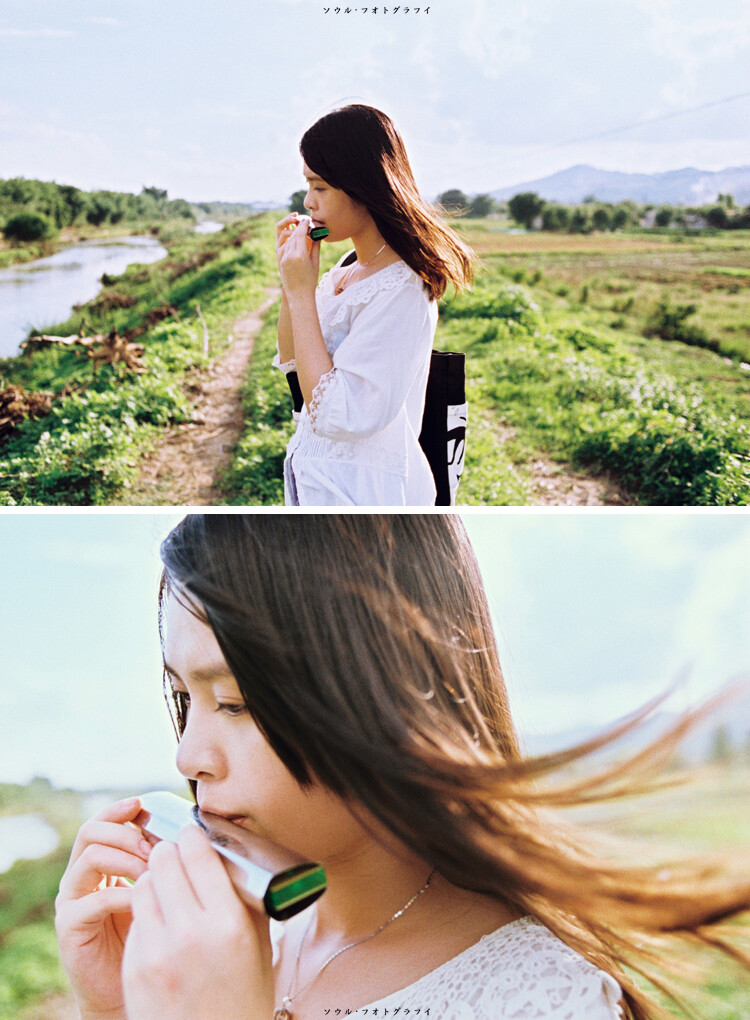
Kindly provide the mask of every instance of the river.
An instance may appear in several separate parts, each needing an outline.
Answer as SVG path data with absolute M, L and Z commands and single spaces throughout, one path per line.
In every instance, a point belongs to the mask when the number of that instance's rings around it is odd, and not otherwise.
M 59 845 L 59 835 L 40 815 L 29 814 L 0 817 L 0 874 L 8 870 L 18 859 L 35 859 L 45 856 Z
M 119 275 L 132 263 L 152 263 L 166 256 L 168 251 L 155 239 L 150 237 L 123 237 L 105 241 L 81 242 L 42 259 L 0 270 L 0 358 L 17 354 L 19 345 L 32 329 L 42 330 L 54 324 L 68 319 L 75 304 L 83 303 L 94 298 L 101 288 L 102 274 Z

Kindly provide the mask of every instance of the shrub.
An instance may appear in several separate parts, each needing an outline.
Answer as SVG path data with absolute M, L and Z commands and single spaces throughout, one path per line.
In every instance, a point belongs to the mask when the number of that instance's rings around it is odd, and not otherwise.
M 651 337 L 656 336 L 668 341 L 679 341 L 694 346 L 706 347 L 711 349 L 718 350 L 718 342 L 709 340 L 706 332 L 701 328 L 685 321 L 697 312 L 697 306 L 693 304 L 683 305 L 672 305 L 668 296 L 664 296 L 657 304 L 649 316 L 643 331 L 644 337 Z
M 440 313 L 444 320 L 464 318 L 470 319 L 477 318 L 485 319 L 498 318 L 515 322 L 532 332 L 539 328 L 540 321 L 539 308 L 522 286 L 514 285 L 507 285 L 490 289 L 477 289 L 447 302 L 440 302 Z
M 25 242 L 46 239 L 54 236 L 55 229 L 52 223 L 47 217 L 37 213 L 20 213 L 7 221 L 4 230 L 5 238 Z

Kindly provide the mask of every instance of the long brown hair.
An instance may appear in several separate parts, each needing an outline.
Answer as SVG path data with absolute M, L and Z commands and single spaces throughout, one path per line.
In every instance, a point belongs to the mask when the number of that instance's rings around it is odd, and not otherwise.
M 351 104 L 327 113 L 306 131 L 300 142 L 300 151 L 307 166 L 331 186 L 341 190 L 367 208 L 384 240 L 423 279 L 432 299 L 441 298 L 450 282 L 459 290 L 469 285 L 473 278 L 473 253 L 421 197 L 417 188 L 403 142 L 391 119 L 375 108 L 361 104 Z
M 573 829 L 563 826 L 548 809 L 618 796 L 637 787 L 649 768 L 663 761 L 695 719 L 690 716 L 632 760 L 594 775 L 550 785 L 547 777 L 596 750 L 639 719 L 571 751 L 524 759 L 515 736 L 480 571 L 460 519 L 453 515 L 211 514 L 187 516 L 164 541 L 161 604 L 170 589 L 185 593 L 211 626 L 250 711 L 274 750 L 301 785 L 316 780 L 376 818 L 454 884 L 492 896 L 538 918 L 570 946 L 621 982 L 626 1020 L 648 1020 L 669 1015 L 635 983 L 635 971 L 675 998 L 677 988 L 662 965 L 667 938 L 717 946 L 750 967 L 750 959 L 726 939 L 721 922 L 750 908 L 750 879 L 746 866 L 737 877 L 716 863 L 684 862 L 669 868 L 626 863 L 592 852 Z M 175 694 L 177 732 L 185 722 L 185 706 Z

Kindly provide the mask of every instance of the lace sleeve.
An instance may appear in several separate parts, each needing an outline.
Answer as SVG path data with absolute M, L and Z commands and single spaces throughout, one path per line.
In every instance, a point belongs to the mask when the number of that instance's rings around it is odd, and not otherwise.
M 287 375 L 292 371 L 296 371 L 296 359 L 291 359 L 285 362 L 281 362 L 278 348 L 276 354 L 272 362 L 272 367 L 279 369 L 282 372 Z
M 348 333 L 333 354 L 333 368 L 323 375 L 314 389 L 309 408 L 312 427 L 316 434 L 333 440 L 348 440 L 368 437 L 385 428 L 398 415 L 415 380 L 427 371 L 434 330 L 429 300 L 420 283 L 408 284 L 399 288 L 375 292 L 355 310 Z

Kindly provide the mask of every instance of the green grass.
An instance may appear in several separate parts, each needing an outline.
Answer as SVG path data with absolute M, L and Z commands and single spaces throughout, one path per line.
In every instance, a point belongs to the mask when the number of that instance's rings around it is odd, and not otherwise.
M 270 254 L 273 219 L 266 217 L 233 225 L 218 234 L 200 236 L 181 232 L 169 245 L 169 257 L 149 266 L 131 266 L 122 276 L 110 281 L 98 297 L 81 308 L 66 322 L 44 331 L 64 335 L 78 332 L 83 323 L 86 334 L 116 330 L 144 345 L 145 373 L 124 372 L 119 364 L 104 366 L 94 374 L 86 353 L 79 349 L 48 349 L 0 362 L 0 387 L 13 383 L 31 391 L 51 390 L 58 395 L 50 415 L 37 421 L 25 421 L 0 448 L 0 505 L 105 505 L 124 501 L 128 485 L 136 479 L 142 457 L 170 423 L 189 420 L 191 409 L 182 386 L 191 370 L 202 367 L 223 352 L 234 320 L 260 303 L 276 268 Z M 203 328 L 198 316 L 198 305 L 208 327 L 210 343 L 208 356 L 203 351 Z
M 606 804 L 591 805 L 569 812 L 573 820 L 604 840 L 605 851 L 621 852 L 623 839 L 629 841 L 631 860 L 659 864 L 694 854 L 724 852 L 750 846 L 750 813 L 743 809 L 750 799 L 750 770 L 738 764 L 734 767 L 718 768 L 696 776 L 688 783 L 666 790 Z M 750 982 L 734 966 L 707 953 L 690 947 L 687 951 L 688 963 L 694 965 L 701 959 L 707 970 L 707 976 L 698 993 L 689 999 L 705 1020 L 746 1020 L 750 1015 Z M 747 948 L 750 917 L 745 916 L 742 942 Z
M 701 273 L 708 274 L 723 275 L 735 278 L 750 278 L 750 269 L 740 267 L 722 266 L 708 266 L 701 269 Z
M 688 236 L 672 232 L 582 236 L 502 233 L 496 221 L 455 221 L 454 225 L 482 256 L 476 283 L 469 294 L 443 300 L 435 347 L 466 352 L 469 417 L 465 470 L 457 498 L 461 505 L 524 505 L 532 501 L 534 463 L 542 458 L 617 482 L 629 502 L 644 505 L 731 506 L 750 502 L 750 323 L 746 278 L 750 271 L 750 231 Z M 221 354 L 233 320 L 259 304 L 268 284 L 275 281 L 274 231 L 275 213 L 200 238 L 179 228 L 167 240 L 169 257 L 149 267 L 132 267 L 54 332 L 76 332 L 85 318 L 87 331 L 147 331 L 135 339 L 145 345 L 146 372 L 139 377 L 107 366 L 94 378 L 85 352 L 51 350 L 0 362 L 0 385 L 15 383 L 33 391 L 51 390 L 60 395 L 47 419 L 25 423 L 0 449 L 0 505 L 104 505 L 125 503 L 145 453 L 170 423 L 188 420 L 192 411 L 183 386 L 193 370 L 206 367 L 197 305 L 208 323 L 212 358 Z M 283 503 L 281 467 L 291 429 L 291 404 L 283 376 L 271 368 L 278 308 L 269 311 L 244 388 L 246 428 L 225 481 L 223 500 L 230 504 L 257 506 Z M 347 245 L 322 247 L 322 270 L 331 267 Z

